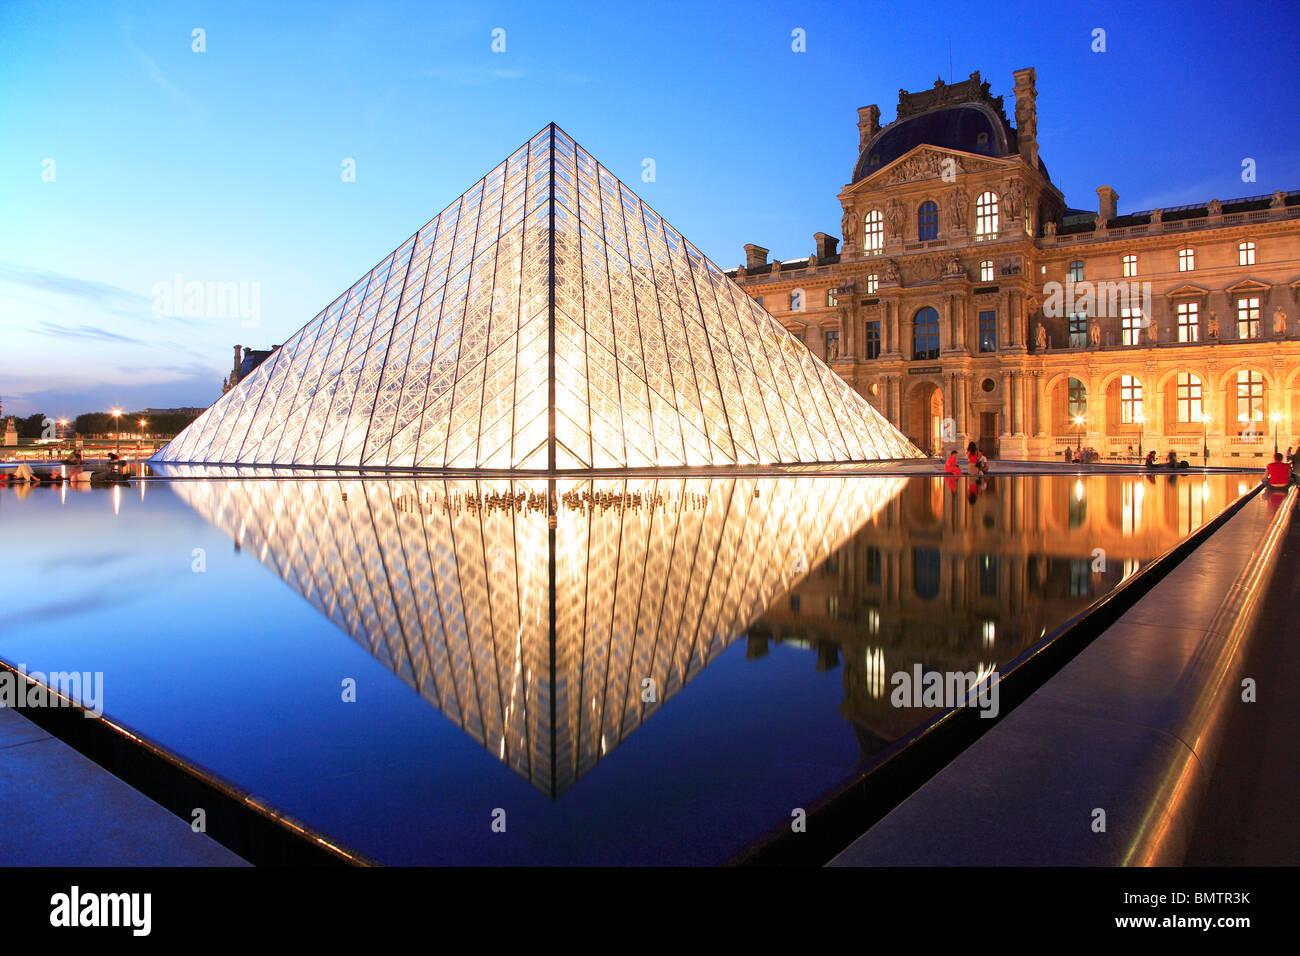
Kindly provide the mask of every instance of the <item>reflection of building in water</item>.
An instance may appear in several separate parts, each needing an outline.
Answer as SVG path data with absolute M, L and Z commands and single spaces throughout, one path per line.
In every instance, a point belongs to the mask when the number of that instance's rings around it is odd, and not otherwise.
M 175 483 L 177 494 L 274 571 L 449 718 L 539 789 L 555 797 L 562 793 L 731 643 L 763 610 L 818 565 L 902 488 L 903 478 L 685 479 L 583 482 L 366 480 L 270 481 L 247 478 Z M 577 503 L 585 492 L 638 496 L 647 505 L 611 507 L 608 496 L 580 509 L 561 507 L 553 530 L 545 513 L 527 509 L 531 494 Z M 463 506 L 512 495 L 526 503 L 520 508 Z M 197 469 L 175 468 L 168 473 L 199 474 Z
M 978 489 L 968 480 L 915 480 L 750 627 L 750 656 L 763 655 L 771 641 L 794 642 L 815 650 L 818 670 L 843 666 L 844 714 L 857 728 L 865 756 L 875 752 L 917 726 L 923 714 L 890 705 L 890 675 L 921 664 L 924 670 L 971 672 L 1003 665 L 1222 510 L 1241 490 L 1239 476 L 1063 476 L 997 477 Z

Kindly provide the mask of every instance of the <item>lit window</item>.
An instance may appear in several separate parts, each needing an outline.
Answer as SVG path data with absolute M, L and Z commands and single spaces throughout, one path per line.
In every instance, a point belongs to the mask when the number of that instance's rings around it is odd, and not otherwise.
M 993 239 L 997 237 L 999 226 L 999 215 L 998 196 L 992 192 L 985 192 L 980 195 L 976 202 L 976 239 Z
M 1184 372 L 1177 375 L 1177 422 L 1182 423 L 1197 424 L 1201 423 L 1203 413 L 1202 392 L 1202 383 L 1196 375 Z
M 827 307 L 837 307 L 837 289 L 828 289 L 826 295 L 826 303 Z
M 1087 407 L 1086 394 L 1086 388 L 1081 380 L 1074 378 L 1069 378 L 1067 389 L 1067 413 L 1072 425 L 1075 419 L 1086 416 Z
M 1142 384 L 1137 378 L 1127 375 L 1121 375 L 1121 424 L 1136 424 L 1142 417 Z
M 996 311 L 981 311 L 978 316 L 979 324 L 979 352 L 996 352 Z
M 878 357 L 881 349 L 880 336 L 880 321 L 868 321 L 866 324 L 866 358 L 873 359 Z
M 1194 302 L 1179 302 L 1177 306 L 1178 336 L 1178 342 L 1199 342 L 1199 327 L 1198 304 Z
M 1259 337 L 1260 327 L 1260 297 L 1242 297 L 1237 300 L 1237 333 L 1239 339 L 1251 339 Z
M 1240 432 L 1254 434 L 1256 430 L 1253 424 L 1264 420 L 1263 379 L 1259 372 L 1251 370 L 1242 370 L 1237 373 L 1237 418 Z
M 1069 281 L 1074 282 L 1082 282 L 1084 279 L 1084 263 L 1081 259 L 1070 262 L 1069 269 Z
M 1195 267 L 1195 257 L 1194 250 L 1190 248 L 1179 249 L 1178 255 L 1179 259 L 1178 268 L 1180 272 L 1193 271 Z
M 1069 340 L 1071 348 L 1084 348 L 1087 344 L 1087 317 L 1085 313 L 1071 313 L 1068 317 Z
M 1252 241 L 1243 241 L 1238 245 L 1239 259 L 1239 265 L 1244 266 L 1255 264 L 1256 243 Z
M 824 332 L 824 342 L 825 346 L 824 359 L 828 363 L 838 358 L 839 354 L 839 330 L 832 330 Z
M 938 211 L 937 204 L 932 201 L 926 201 L 919 206 L 918 213 L 918 236 L 920 241 L 927 241 L 937 239 L 938 231 Z
M 884 250 L 884 233 L 883 218 L 880 210 L 873 210 L 865 216 L 864 229 L 863 252 L 867 254 L 878 254 Z
M 1135 277 L 1137 274 L 1137 256 L 1133 254 L 1122 256 L 1122 261 L 1123 277 Z
M 1140 309 L 1127 307 L 1121 307 L 1120 311 L 1122 338 L 1122 344 L 1126 346 L 1134 346 L 1140 344 L 1141 314 Z
M 793 289 L 789 295 L 789 310 L 793 312 L 800 312 L 805 311 L 805 303 L 804 290 L 800 289 Z
M 984 282 L 990 282 L 994 280 L 994 265 L 992 260 L 984 260 L 980 262 L 980 280 Z
M 914 317 L 914 359 L 934 359 L 939 357 L 939 317 L 937 311 L 932 307 L 927 306 L 919 310 Z
M 865 284 L 865 290 L 867 295 L 875 295 L 878 291 L 878 276 L 875 274 L 871 274 L 866 277 Z

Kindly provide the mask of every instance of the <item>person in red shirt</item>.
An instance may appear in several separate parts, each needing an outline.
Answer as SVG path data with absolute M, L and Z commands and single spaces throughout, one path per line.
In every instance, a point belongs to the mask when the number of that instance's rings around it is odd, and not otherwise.
M 1292 473 L 1290 468 L 1283 460 L 1282 453 L 1274 453 L 1274 461 L 1266 466 L 1265 482 L 1272 488 L 1285 488 L 1292 482 Z
M 957 450 L 952 450 L 945 463 L 944 470 L 945 474 L 950 476 L 962 474 L 961 469 L 957 462 Z

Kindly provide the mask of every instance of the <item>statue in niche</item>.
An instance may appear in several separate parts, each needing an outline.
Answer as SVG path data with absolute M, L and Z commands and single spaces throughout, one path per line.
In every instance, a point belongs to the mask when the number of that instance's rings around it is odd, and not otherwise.
M 949 256 L 947 264 L 946 274 L 952 276 L 960 275 L 961 269 L 960 258 L 954 253 Z
M 1042 322 L 1038 322 L 1036 327 L 1035 338 L 1035 343 L 1037 350 L 1042 351 L 1047 348 L 1047 336 L 1045 328 Z
M 857 220 L 855 213 L 851 210 L 846 210 L 842 219 L 841 230 L 844 241 L 846 246 L 856 244 Z
M 896 199 L 892 199 L 888 205 L 886 215 L 886 222 L 889 234 L 892 236 L 898 236 L 902 234 L 903 210 L 902 203 Z
M 1054 237 L 1057 233 L 1057 225 L 1055 221 L 1050 220 L 1044 224 L 1044 235 L 1047 237 Z
M 897 261 L 892 259 L 887 262 L 885 277 L 887 281 L 894 282 L 898 282 L 900 278 L 899 269 Z
M 1008 182 L 1005 192 L 1004 199 L 1009 220 L 1019 219 L 1022 211 L 1024 197 L 1023 188 L 1019 180 L 1013 179 Z
M 1092 347 L 1099 347 L 1101 343 L 1101 332 L 1099 323 L 1093 322 L 1089 330 L 1089 340 Z
M 1217 339 L 1219 335 L 1219 323 L 1215 312 L 1211 310 L 1208 322 L 1207 333 L 1209 337 Z
M 1285 311 L 1280 307 L 1276 309 L 1274 316 L 1274 332 L 1278 337 L 1285 335 L 1286 329 L 1286 323 L 1287 317 Z
M 969 197 L 964 188 L 958 187 L 952 195 L 952 201 L 948 210 L 950 223 L 952 229 L 964 228 L 966 221 L 966 213 Z

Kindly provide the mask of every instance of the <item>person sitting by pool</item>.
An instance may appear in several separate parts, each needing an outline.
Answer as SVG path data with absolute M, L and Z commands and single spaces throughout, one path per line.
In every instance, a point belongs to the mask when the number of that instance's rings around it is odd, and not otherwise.
M 944 465 L 944 471 L 946 475 L 961 475 L 962 471 L 957 461 L 957 450 L 954 448 L 950 453 Z
M 1145 460 L 1145 465 L 1148 467 L 1155 467 L 1155 451 L 1152 450 L 1147 453 Z
M 1293 474 L 1290 468 L 1283 460 L 1281 453 L 1275 452 L 1273 461 L 1266 466 L 1264 481 L 1270 489 L 1284 489 L 1297 479 Z

